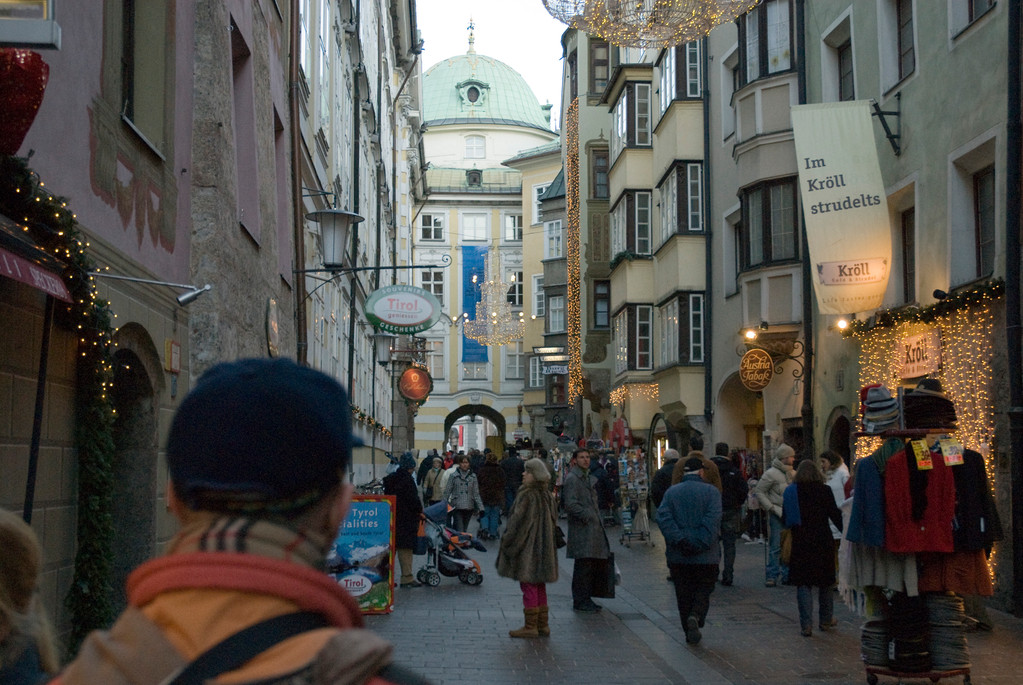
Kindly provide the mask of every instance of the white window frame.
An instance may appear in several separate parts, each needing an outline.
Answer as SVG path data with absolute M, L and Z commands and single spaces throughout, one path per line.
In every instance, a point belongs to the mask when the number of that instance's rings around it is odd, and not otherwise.
M 546 320 L 547 324 L 547 334 L 565 333 L 566 329 L 566 322 L 565 297 L 562 295 L 548 297 L 548 303 Z
M 546 191 L 549 187 L 550 183 L 532 185 L 532 225 L 536 225 L 542 223 L 542 208 L 540 198 Z
M 823 102 L 837 102 L 840 98 L 840 70 L 839 49 L 849 42 L 852 50 L 851 33 L 851 8 L 847 8 L 824 32 L 821 41 L 821 96 Z M 854 92 L 856 79 L 855 51 L 853 51 L 853 86 Z
M 677 167 L 671 171 L 659 190 L 660 221 L 661 235 L 661 245 L 676 233 L 678 204 L 677 199 Z
M 613 123 L 611 133 L 611 158 L 610 162 L 612 166 L 625 147 L 628 133 L 628 90 L 623 88 L 621 96 L 614 110 L 613 117 Z
M 914 5 L 913 10 L 913 32 L 912 39 L 914 54 L 914 67 L 912 71 L 906 74 L 900 75 L 901 67 L 901 57 L 899 53 L 898 0 L 878 0 L 878 19 L 877 17 L 880 78 L 881 93 L 886 93 L 903 80 L 918 72 L 919 60 L 918 48 L 920 44 L 917 38 L 918 24 L 918 14 Z
M 513 309 L 522 310 L 524 301 L 524 290 L 523 273 L 520 267 L 510 268 L 505 270 L 505 282 L 510 284 L 506 294 L 507 300 Z
M 542 388 L 544 385 L 544 375 L 543 373 L 541 357 L 537 356 L 531 356 L 529 359 L 529 376 L 528 383 L 530 388 Z
M 502 216 L 503 238 L 505 242 L 522 242 L 523 236 L 523 217 L 521 213 L 507 213 Z
M 703 172 L 703 165 L 699 163 L 688 163 L 686 167 L 687 199 L 687 227 L 690 232 L 702 232 L 704 229 L 702 192 L 703 188 L 702 176 Z
M 535 274 L 532 276 L 533 290 L 533 316 L 538 317 L 545 317 L 546 305 L 544 290 L 544 274 Z
M 461 241 L 469 241 L 474 242 L 487 241 L 489 234 L 489 214 L 480 212 L 466 212 L 461 214 L 460 219 L 461 226 L 460 235 Z M 475 225 L 477 218 L 481 220 L 482 225 Z M 472 219 L 474 225 L 470 226 L 470 219 Z
M 637 370 L 648 370 L 653 368 L 653 340 L 654 334 L 653 307 L 649 305 L 635 305 L 635 322 L 636 352 L 635 366 Z M 644 340 L 646 344 L 646 352 L 641 352 Z
M 723 141 L 734 135 L 736 127 L 736 112 L 733 100 L 738 78 L 737 74 L 739 54 L 737 47 L 733 47 L 720 61 L 720 101 L 722 136 Z
M 628 332 L 627 328 L 628 320 L 628 311 L 624 310 L 615 315 L 613 322 L 613 331 L 612 335 L 615 354 L 615 373 L 620 374 L 628 371 Z
M 647 191 L 639 191 L 634 194 L 635 201 L 634 224 L 634 237 L 635 253 L 644 255 L 652 253 L 652 230 L 651 221 L 652 206 L 651 193 Z
M 652 106 L 651 97 L 651 85 L 647 83 L 635 83 L 636 95 L 636 104 L 634 117 L 635 135 L 635 146 L 647 146 L 651 145 L 652 118 L 651 113 Z
M 609 215 L 610 221 L 611 254 L 613 258 L 622 253 L 627 249 L 626 236 L 626 228 L 627 224 L 626 217 L 627 199 L 623 196 L 622 198 Z
M 705 318 L 705 297 L 703 293 L 690 293 L 689 298 L 689 363 L 703 363 L 705 344 L 704 340 Z
M 699 41 L 693 41 L 685 45 L 686 79 L 687 97 L 692 98 L 699 98 L 702 93 L 702 74 L 701 45 Z
M 564 233 L 562 220 L 558 219 L 552 221 L 544 222 L 544 259 L 560 259 L 564 257 Z
M 430 374 L 434 381 L 440 381 L 445 379 L 446 375 L 446 351 L 447 347 L 445 339 L 441 338 L 425 338 L 425 360 Z
M 486 138 L 482 135 L 473 134 L 465 136 L 465 159 L 486 159 Z
M 673 299 L 659 308 L 659 351 L 658 358 L 660 366 L 667 366 L 678 362 L 679 321 L 679 303 L 677 299 Z
M 675 98 L 676 94 L 675 90 L 676 84 L 676 51 L 674 47 L 669 47 L 666 51 L 661 63 L 660 72 L 659 92 L 660 112 L 662 117 Z
M 489 380 L 489 370 L 490 364 L 487 362 L 463 362 L 461 364 L 461 380 L 466 381 L 485 381 Z
M 525 368 L 525 361 L 524 344 L 522 340 L 516 340 L 505 344 L 503 347 L 504 358 L 504 378 L 507 380 L 524 380 Z
M 444 235 L 445 214 L 432 212 L 428 213 L 424 212 L 420 218 L 420 224 L 419 241 L 424 242 L 440 242 L 444 240 Z M 427 237 L 428 230 L 432 237 Z
M 972 0 L 951 0 L 949 4 L 949 25 L 951 36 L 956 37 L 966 29 L 984 17 L 996 4 L 996 0 Z M 970 17 L 971 6 L 974 16 Z
M 420 271 L 420 287 L 435 295 L 439 300 L 443 301 L 445 293 L 444 271 L 440 270 L 425 269 Z
M 1004 222 L 1004 189 L 999 187 L 1000 176 L 1006 172 L 996 163 L 997 133 L 991 130 L 983 136 L 959 148 L 949 155 L 948 166 L 949 190 L 949 254 L 962 257 L 950 259 L 950 285 L 954 287 L 963 285 L 985 275 L 978 273 L 976 255 L 977 251 L 974 184 L 974 176 L 991 165 L 995 165 L 995 227 Z M 999 249 L 1004 250 L 1004 246 L 999 246 L 1000 232 L 995 230 L 995 246 L 996 264 Z M 921 242 L 920 218 L 918 214 L 917 240 Z

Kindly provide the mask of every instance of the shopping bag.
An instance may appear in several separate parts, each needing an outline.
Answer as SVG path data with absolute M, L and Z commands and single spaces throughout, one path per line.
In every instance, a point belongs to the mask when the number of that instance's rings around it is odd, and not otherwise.
M 414 542 L 413 549 L 413 555 L 419 556 L 427 554 L 427 540 L 425 530 L 425 520 L 421 518 L 417 532 L 417 536 Z
M 784 529 L 781 531 L 779 559 L 782 564 L 787 565 L 790 563 L 792 543 L 792 534 L 790 529 Z
M 591 593 L 591 597 L 604 598 L 615 598 L 615 583 L 616 585 L 614 553 L 610 553 L 608 559 L 602 560 L 603 564 L 597 564 L 594 571 L 593 586 Z
M 566 546 L 567 542 L 563 531 L 559 525 L 555 525 L 554 530 L 555 541 L 556 543 L 556 548 L 560 549 Z

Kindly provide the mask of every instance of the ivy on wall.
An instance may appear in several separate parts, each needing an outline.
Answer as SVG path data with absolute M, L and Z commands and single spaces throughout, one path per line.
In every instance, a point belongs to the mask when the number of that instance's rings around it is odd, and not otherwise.
M 75 653 L 88 631 L 109 626 L 114 617 L 111 587 L 111 556 L 113 529 L 111 509 L 114 409 L 110 395 L 112 372 L 112 325 L 108 302 L 97 297 L 95 288 L 88 274 L 94 268 L 86 253 L 88 246 L 65 199 L 51 195 L 24 157 L 0 156 L 0 212 L 15 221 L 25 237 L 64 265 L 63 279 L 72 297 L 72 304 L 57 303 L 54 321 L 78 335 L 75 394 L 75 445 L 78 462 L 77 545 L 72 583 L 65 600 L 71 628 L 67 646 L 70 654 Z

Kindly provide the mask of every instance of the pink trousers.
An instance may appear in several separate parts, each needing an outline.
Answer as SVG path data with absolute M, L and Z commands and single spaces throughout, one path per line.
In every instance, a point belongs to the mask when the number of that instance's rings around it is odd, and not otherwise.
M 534 608 L 542 606 L 547 606 L 547 600 L 546 585 L 543 583 L 530 583 L 520 582 L 520 586 L 523 596 L 523 604 L 524 608 Z

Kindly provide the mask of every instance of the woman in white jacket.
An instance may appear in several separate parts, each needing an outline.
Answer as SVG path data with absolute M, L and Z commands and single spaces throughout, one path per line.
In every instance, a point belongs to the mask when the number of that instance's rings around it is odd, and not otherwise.
M 784 584 L 788 579 L 788 566 L 780 562 L 781 532 L 784 526 L 782 516 L 783 494 L 785 489 L 794 477 L 793 465 L 796 451 L 790 446 L 783 443 L 775 447 L 775 455 L 771 467 L 766 470 L 756 486 L 756 496 L 762 510 L 768 513 L 769 537 L 768 555 L 765 574 L 765 586 L 774 587 L 780 583 Z

